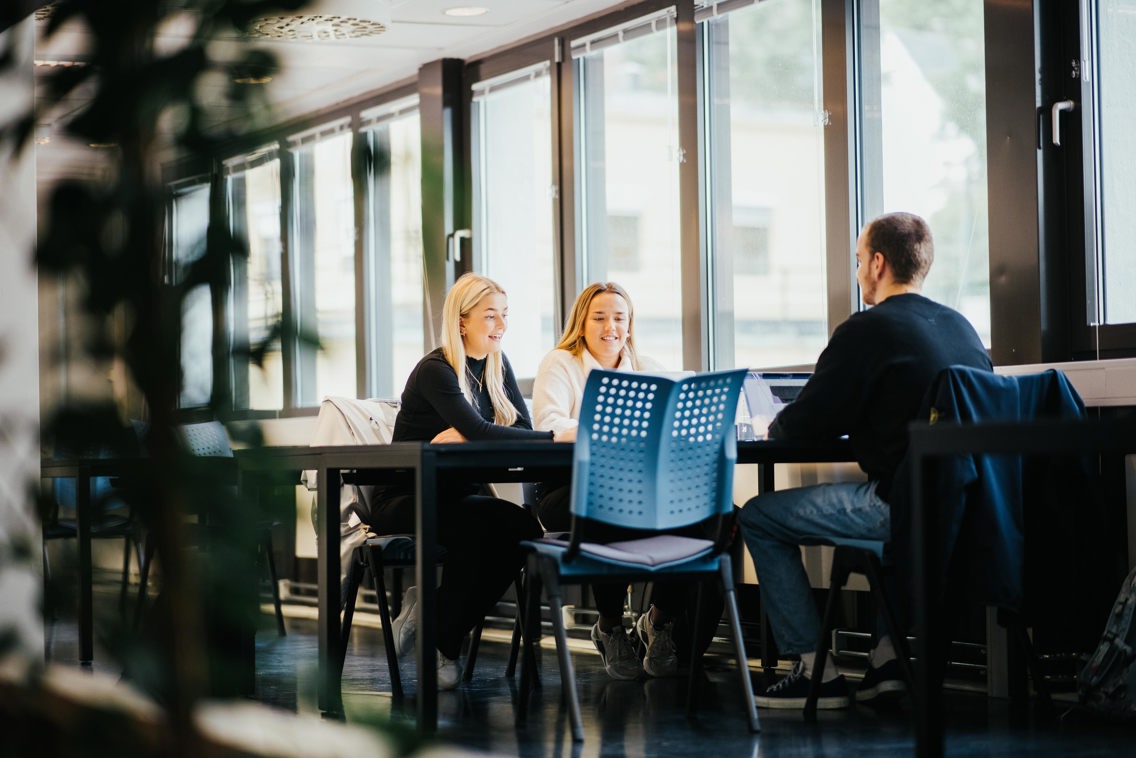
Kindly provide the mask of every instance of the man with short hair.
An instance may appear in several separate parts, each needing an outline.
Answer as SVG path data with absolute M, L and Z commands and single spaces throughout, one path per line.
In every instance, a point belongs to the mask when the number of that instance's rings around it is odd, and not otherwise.
M 757 706 L 773 708 L 803 708 L 808 693 L 820 623 L 798 547 L 805 535 L 825 535 L 886 541 L 891 539 L 891 489 L 897 469 L 907 447 L 907 425 L 916 418 L 929 385 L 941 369 L 958 364 L 989 370 L 993 366 L 974 327 L 960 313 L 921 296 L 920 290 L 934 258 L 931 230 L 923 219 L 910 213 L 890 213 L 869 221 L 859 236 L 856 252 L 858 281 L 863 302 L 871 308 L 854 314 L 836 329 L 801 394 L 775 418 L 768 431 L 769 438 L 822 440 L 848 436 L 867 481 L 816 485 L 762 494 L 747 502 L 739 517 L 740 531 L 754 560 L 762 601 L 780 652 L 801 657 L 789 675 L 757 696 Z M 891 640 L 884 635 L 869 656 L 869 666 L 856 698 L 863 701 L 904 691 Z M 849 687 L 830 659 L 821 674 L 819 708 L 841 708 L 850 705 Z

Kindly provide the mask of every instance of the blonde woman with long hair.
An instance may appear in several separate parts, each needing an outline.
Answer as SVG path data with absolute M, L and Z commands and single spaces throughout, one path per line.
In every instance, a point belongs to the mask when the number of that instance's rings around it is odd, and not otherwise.
M 512 369 L 500 346 L 507 327 L 508 305 L 506 292 L 492 279 L 467 273 L 456 281 L 446 296 L 442 315 L 441 346 L 423 357 L 408 377 L 392 437 L 393 441 L 461 442 L 468 440 L 505 439 L 554 440 L 558 435 L 549 431 L 534 431 Z M 540 524 L 528 512 L 510 502 L 482 494 L 483 485 L 450 485 L 440 482 L 438 500 L 438 543 L 446 548 L 447 558 L 438 595 L 438 684 L 441 689 L 455 688 L 461 679 L 460 648 L 465 635 L 484 618 L 513 581 L 524 560 L 517 543 L 542 536 Z M 386 487 L 377 498 L 371 512 L 375 527 L 386 533 L 414 532 L 415 512 L 414 491 L 406 487 Z M 396 646 L 400 654 L 411 650 L 415 628 L 414 594 L 410 591 L 395 625 Z

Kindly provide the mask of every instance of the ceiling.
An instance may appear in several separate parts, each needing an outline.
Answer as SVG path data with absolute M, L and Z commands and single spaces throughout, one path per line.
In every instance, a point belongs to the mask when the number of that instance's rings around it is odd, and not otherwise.
M 265 88 L 276 121 L 286 121 L 413 77 L 422 64 L 445 57 L 469 59 L 615 7 L 632 4 L 627 0 L 312 0 L 298 25 L 300 32 L 312 31 L 301 22 L 336 17 L 352 21 L 338 39 L 286 39 L 228 40 L 230 45 L 255 44 L 276 54 L 282 69 Z M 37 137 L 37 164 L 41 184 L 66 176 L 81 176 L 98 170 L 101 160 L 98 150 L 64 140 L 56 124 L 84 105 L 81 93 L 42 118 Z M 45 41 L 46 13 L 39 12 L 36 21 L 36 73 L 48 71 L 51 66 L 83 61 L 88 39 L 82 30 L 64 27 Z M 481 16 L 455 17 L 444 14 L 447 8 L 475 5 L 489 9 Z M 174 49 L 185 36 L 174 22 L 157 43 Z M 376 19 L 386 30 L 370 36 L 348 37 L 377 30 L 369 19 Z

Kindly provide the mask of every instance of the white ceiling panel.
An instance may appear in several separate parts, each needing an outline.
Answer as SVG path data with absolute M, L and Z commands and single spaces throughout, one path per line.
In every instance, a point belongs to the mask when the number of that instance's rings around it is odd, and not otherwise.
M 317 111 L 413 77 L 421 65 L 445 57 L 469 59 L 610 9 L 631 4 L 631 0 L 388 0 L 317 0 L 305 10 L 305 20 L 335 16 L 348 21 L 362 17 L 355 29 L 373 29 L 375 21 L 366 19 L 370 8 L 390 13 L 381 22 L 389 28 L 376 35 L 352 39 L 290 40 L 262 39 L 231 42 L 254 45 L 276 53 L 282 69 L 266 87 L 265 94 L 272 105 L 272 119 L 286 120 Z M 81 32 L 68 27 L 47 40 L 37 37 L 37 72 L 46 72 L 50 62 L 87 60 L 88 40 Z M 67 166 L 79 151 L 72 145 L 54 151 L 51 142 L 36 146 L 42 177 L 67 175 Z M 185 38 L 185 25 L 173 22 L 158 48 L 176 48 Z M 486 7 L 488 12 L 480 16 L 455 17 L 444 15 L 447 8 L 474 5 Z M 70 101 L 51 118 L 58 118 L 83 106 L 81 99 Z M 37 31 L 42 35 L 47 22 L 37 20 Z M 220 109 L 214 116 L 224 120 L 227 114 Z M 45 124 L 45 133 L 50 133 L 52 124 Z M 217 93 L 227 84 L 217 83 Z

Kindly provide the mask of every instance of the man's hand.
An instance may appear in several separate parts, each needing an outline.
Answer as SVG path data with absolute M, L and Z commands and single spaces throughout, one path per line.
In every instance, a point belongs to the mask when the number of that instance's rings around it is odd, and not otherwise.
M 577 428 L 575 427 L 558 431 L 554 431 L 553 442 L 574 442 L 576 439 L 576 434 Z

